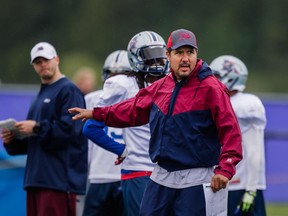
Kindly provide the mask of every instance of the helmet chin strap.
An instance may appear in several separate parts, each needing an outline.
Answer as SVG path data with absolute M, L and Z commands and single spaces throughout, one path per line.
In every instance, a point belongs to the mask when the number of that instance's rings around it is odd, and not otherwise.
M 235 82 L 236 84 L 239 79 L 238 77 L 230 84 L 228 90 L 229 88 L 229 92 L 230 91 L 234 90 L 232 89 L 235 84 Z
M 145 79 L 144 83 L 145 81 L 145 87 L 152 85 L 153 84 L 149 82 Z

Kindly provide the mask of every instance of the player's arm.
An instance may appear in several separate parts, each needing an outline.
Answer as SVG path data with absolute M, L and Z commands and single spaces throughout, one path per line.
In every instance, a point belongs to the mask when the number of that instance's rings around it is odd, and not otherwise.
M 240 121 L 246 123 L 243 133 L 242 131 L 243 146 L 245 149 L 245 155 L 247 163 L 247 182 L 245 190 L 246 190 L 238 207 L 239 211 L 246 213 L 253 211 L 254 201 L 256 197 L 257 193 L 258 180 L 262 178 L 261 174 L 264 173 L 260 170 L 264 167 L 265 160 L 264 145 L 264 131 L 266 124 L 266 118 L 265 111 L 264 107 L 261 102 L 258 98 L 250 98 L 252 99 L 249 104 L 251 106 L 246 106 L 244 111 L 242 112 L 242 116 L 240 117 Z
M 264 148 L 265 148 L 264 141 L 264 132 L 266 124 L 266 118 L 265 109 L 260 99 L 256 96 L 249 94 L 244 94 L 242 97 L 245 102 L 240 101 L 237 107 L 237 117 L 239 121 L 241 129 L 242 134 L 243 146 L 245 154 L 247 166 L 247 176 L 246 191 L 256 191 L 258 185 L 259 179 L 263 178 L 262 174 L 265 161 L 265 157 Z
M 125 157 L 126 151 L 125 152 L 126 147 L 127 146 L 117 142 L 106 134 L 106 133 L 103 129 L 105 126 L 103 122 L 99 122 L 95 120 L 87 120 L 84 125 L 83 129 L 83 133 L 86 137 L 99 146 L 109 151 L 114 153 L 120 157 Z

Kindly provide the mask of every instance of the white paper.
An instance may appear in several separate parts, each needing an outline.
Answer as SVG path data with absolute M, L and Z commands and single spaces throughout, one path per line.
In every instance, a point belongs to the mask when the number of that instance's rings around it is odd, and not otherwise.
M 23 138 L 30 136 L 25 134 L 20 133 L 18 129 L 16 129 L 14 125 L 15 125 L 16 121 L 15 119 L 10 118 L 5 120 L 0 121 L 0 128 L 4 128 L 8 130 L 13 132 L 15 137 L 15 138 L 20 139 L 25 139 Z
M 205 196 L 206 208 L 206 216 L 227 216 L 227 211 L 228 193 L 228 187 L 219 191 L 215 193 L 214 193 L 211 188 L 210 183 L 205 183 L 207 184 L 203 184 L 203 188 Z

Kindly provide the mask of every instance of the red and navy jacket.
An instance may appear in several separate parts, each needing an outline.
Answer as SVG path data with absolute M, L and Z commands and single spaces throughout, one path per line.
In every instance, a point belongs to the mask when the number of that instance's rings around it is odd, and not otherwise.
M 198 59 L 196 66 L 192 73 L 185 79 L 179 82 L 176 81 L 173 71 L 165 77 L 155 82 L 149 87 L 140 90 L 136 96 L 123 102 L 107 107 L 93 109 L 93 117 L 99 121 L 103 121 L 107 126 L 120 127 L 138 126 L 150 122 L 151 138 L 149 152 L 151 160 L 170 172 L 178 170 L 216 166 L 215 172 L 223 175 L 230 179 L 235 173 L 235 166 L 242 158 L 241 136 L 239 126 L 232 107 L 230 101 L 228 92 L 225 86 L 213 75 L 211 70 L 206 63 Z

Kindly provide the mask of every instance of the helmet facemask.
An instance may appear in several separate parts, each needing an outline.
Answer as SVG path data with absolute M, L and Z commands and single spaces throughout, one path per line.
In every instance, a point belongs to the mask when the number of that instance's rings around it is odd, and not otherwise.
M 154 76 L 162 75 L 167 73 L 168 67 L 168 60 L 166 54 L 166 45 L 162 37 L 156 33 L 147 31 L 146 32 L 142 32 L 134 36 L 131 40 L 128 45 L 128 54 L 130 63 L 133 68 L 134 72 L 139 72 L 148 73 Z

